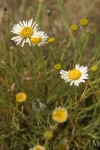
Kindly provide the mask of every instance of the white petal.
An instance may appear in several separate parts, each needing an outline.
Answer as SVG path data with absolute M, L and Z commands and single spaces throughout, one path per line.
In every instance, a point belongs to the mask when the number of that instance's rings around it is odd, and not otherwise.
M 22 48 L 24 46 L 25 40 L 25 38 L 22 43 Z
M 33 19 L 31 19 L 30 21 L 29 19 L 28 26 L 31 27 L 32 25 Z
M 79 64 L 76 64 L 75 69 L 79 70 L 80 66 Z
M 23 29 L 24 27 L 24 26 L 22 22 L 19 22 L 20 25 Z
M 17 37 L 14 37 L 10 40 L 15 40 L 21 38 L 20 36 L 15 36 Z
M 17 45 L 23 40 L 21 39 L 15 44 Z

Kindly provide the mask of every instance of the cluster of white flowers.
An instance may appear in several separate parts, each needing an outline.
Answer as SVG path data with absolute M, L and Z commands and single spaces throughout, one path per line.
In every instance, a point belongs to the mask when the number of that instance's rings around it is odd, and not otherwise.
M 48 37 L 50 36 L 46 35 L 48 34 L 42 31 L 39 31 L 38 23 L 37 25 L 36 22 L 33 22 L 33 19 L 28 20 L 30 21 L 25 21 L 19 22 L 19 23 L 14 25 L 11 31 L 12 32 L 18 36 L 13 37 L 11 40 L 15 41 L 17 45 L 20 43 L 22 44 L 22 48 L 26 42 L 27 44 L 28 42 L 29 46 L 33 45 L 37 45 L 40 46 L 45 44 L 48 43 L 48 39 L 50 40 L 49 42 L 54 41 L 54 39 Z M 81 82 L 85 82 L 86 79 L 88 79 L 87 67 L 81 66 L 78 64 L 76 64 L 75 68 L 71 70 L 67 71 L 61 70 L 60 73 L 61 74 L 61 78 L 65 80 L 65 82 L 70 82 L 70 85 L 74 85 L 73 84 L 78 87 Z
M 37 45 L 39 46 L 43 45 L 47 43 L 48 36 L 47 33 L 43 32 L 44 31 L 39 31 L 38 23 L 37 25 L 36 22 L 33 22 L 33 19 L 28 20 L 30 21 L 24 21 L 24 19 L 21 23 L 20 21 L 19 23 L 14 25 L 11 31 L 12 32 L 18 36 L 13 37 L 11 40 L 15 41 L 17 45 L 20 43 L 22 44 L 22 48 L 26 42 L 27 43 L 28 43 L 30 47 L 33 43 L 33 45 Z

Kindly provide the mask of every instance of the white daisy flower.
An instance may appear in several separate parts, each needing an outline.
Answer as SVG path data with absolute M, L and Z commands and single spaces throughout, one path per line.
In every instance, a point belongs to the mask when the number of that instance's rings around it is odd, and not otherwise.
M 82 82 L 85 82 L 85 79 L 88 79 L 87 67 L 81 66 L 78 64 L 76 64 L 75 69 L 74 69 L 67 71 L 62 70 L 60 71 L 61 77 L 61 78 L 65 80 L 65 82 L 70 82 L 70 85 L 74 85 L 73 84 L 76 86 L 80 86 L 78 85 Z
M 36 146 L 28 150 L 46 150 L 44 146 L 38 145 L 36 145 Z
M 33 22 L 33 19 L 28 20 L 30 21 L 24 21 L 23 19 L 23 22 L 19 22 L 19 23 L 14 25 L 11 31 L 12 32 L 18 35 L 14 37 L 10 40 L 12 40 L 15 41 L 17 45 L 21 42 L 22 42 L 22 48 L 24 45 L 24 43 L 28 43 L 31 47 L 31 43 L 29 39 L 34 33 L 38 31 L 39 27 L 38 29 L 38 24 L 35 23 L 37 22 Z
M 33 45 L 38 45 L 39 46 L 43 45 L 47 43 L 47 40 L 49 36 L 46 35 L 48 34 L 42 31 L 39 31 L 37 32 L 31 36 L 30 41 Z

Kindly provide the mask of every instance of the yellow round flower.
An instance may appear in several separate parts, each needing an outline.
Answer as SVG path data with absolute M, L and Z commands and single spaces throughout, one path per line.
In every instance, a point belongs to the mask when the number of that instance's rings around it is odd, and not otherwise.
M 26 95 L 25 93 L 21 92 L 19 93 L 17 93 L 16 96 L 16 101 L 18 102 L 22 102 L 26 101 L 27 96 Z
M 45 140 L 49 140 L 53 137 L 53 133 L 50 131 L 45 131 L 44 134 L 44 138 Z
M 28 150 L 46 150 L 45 147 L 44 147 L 40 145 L 36 145 L 36 146 Z
M 70 26 L 70 29 L 73 31 L 77 31 L 78 30 L 78 26 L 74 24 Z
M 69 75 L 68 75 L 70 79 L 74 80 L 78 80 L 81 76 L 81 72 L 80 71 L 76 69 L 73 69 L 69 71 Z
M 64 144 L 60 144 L 59 146 L 59 150 L 67 150 L 67 146 Z
M 61 69 L 61 64 L 59 63 L 54 65 L 54 69 L 57 70 Z
M 64 108 L 59 107 L 55 109 L 52 114 L 52 119 L 58 123 L 62 123 L 66 121 L 68 117 L 68 113 L 66 109 Z
M 88 24 L 88 20 L 84 18 L 80 20 L 80 24 L 83 26 L 87 26 Z
M 91 67 L 91 70 L 94 72 L 98 70 L 98 66 L 96 65 L 95 65 Z
M 55 38 L 51 37 L 49 37 L 47 41 L 48 43 L 52 43 L 55 42 Z

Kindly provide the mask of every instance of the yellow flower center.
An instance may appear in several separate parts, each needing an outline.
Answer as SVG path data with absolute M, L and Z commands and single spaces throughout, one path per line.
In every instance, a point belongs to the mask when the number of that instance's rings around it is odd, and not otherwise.
M 72 69 L 69 73 L 68 75 L 70 79 L 74 80 L 78 80 L 81 76 L 81 72 L 80 71 L 76 69 Z
M 30 37 L 33 33 L 33 31 L 32 27 L 25 27 L 21 30 L 20 35 L 22 38 L 26 38 Z
M 40 37 L 35 38 L 37 37 L 32 38 L 34 37 L 30 38 L 31 43 L 36 44 L 40 43 L 42 40 L 42 38 Z
M 65 113 L 61 110 L 58 110 L 56 114 L 55 115 L 55 116 L 61 118 L 59 117 L 63 118 L 64 114 Z
M 36 148 L 36 150 L 41 150 L 41 148 Z

